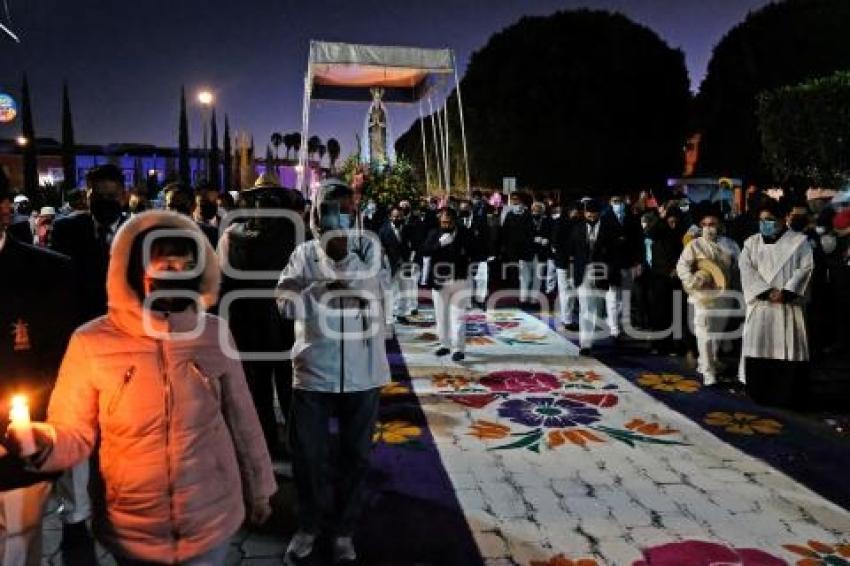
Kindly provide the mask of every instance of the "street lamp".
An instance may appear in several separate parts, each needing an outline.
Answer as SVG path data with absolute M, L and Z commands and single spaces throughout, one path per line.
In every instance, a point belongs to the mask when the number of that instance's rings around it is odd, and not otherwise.
M 202 90 L 197 94 L 197 99 L 200 104 L 204 106 L 211 106 L 214 100 L 213 94 L 208 90 Z
M 23 147 L 27 146 L 29 143 L 29 139 L 22 135 L 16 138 L 16 142 L 18 146 Z

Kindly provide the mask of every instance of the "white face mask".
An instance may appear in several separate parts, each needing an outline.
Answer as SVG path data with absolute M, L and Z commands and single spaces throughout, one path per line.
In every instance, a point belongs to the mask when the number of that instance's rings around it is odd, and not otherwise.
M 708 227 L 702 227 L 702 233 L 703 237 L 709 240 L 714 241 L 718 238 L 719 233 L 719 229 L 713 225 Z
M 834 235 L 830 234 L 824 234 L 820 239 L 821 246 L 825 254 L 829 254 L 833 253 L 837 247 L 837 239 Z

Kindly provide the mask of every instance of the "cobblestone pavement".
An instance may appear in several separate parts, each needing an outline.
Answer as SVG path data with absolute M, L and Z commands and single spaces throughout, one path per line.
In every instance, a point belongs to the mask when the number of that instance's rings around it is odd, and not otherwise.
M 708 413 L 700 425 L 678 414 L 594 359 L 549 355 L 554 334 L 529 316 L 516 311 L 512 320 L 505 312 L 487 318 L 486 336 L 513 352 L 486 352 L 493 344 L 471 345 L 465 363 L 457 364 L 433 356 L 421 343 L 422 328 L 405 329 L 399 341 L 442 459 L 487 564 L 547 564 L 556 557 L 594 560 L 599 564 L 632 566 L 648 555 L 650 564 L 690 565 L 692 555 L 718 556 L 712 563 L 793 564 L 805 558 L 823 560 L 806 564 L 844 564 L 850 549 L 850 514 L 779 472 L 718 439 L 710 429 L 726 429 L 769 441 L 782 434 L 783 423 L 752 413 Z M 686 394 L 697 390 L 699 384 L 681 376 L 649 374 L 642 379 L 646 387 L 666 387 Z M 528 338 L 520 342 L 509 340 L 521 334 Z M 562 351 L 571 352 L 572 345 L 564 342 Z M 547 335 L 535 345 L 535 335 Z M 675 558 L 657 563 L 663 555 Z

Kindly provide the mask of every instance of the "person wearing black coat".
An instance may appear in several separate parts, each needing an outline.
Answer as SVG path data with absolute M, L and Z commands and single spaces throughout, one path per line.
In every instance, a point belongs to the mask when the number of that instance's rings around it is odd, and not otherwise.
M 527 207 L 523 202 L 523 196 L 518 193 L 512 193 L 510 199 L 510 205 L 502 223 L 501 237 L 500 241 L 503 271 L 510 266 L 516 266 L 518 270 L 518 279 L 519 301 L 522 306 L 526 306 L 529 301 L 534 278 L 533 271 L 534 247 L 534 229 L 532 217 Z
M 486 208 L 475 208 L 472 202 L 465 200 L 459 204 L 458 222 L 469 231 L 470 238 L 476 243 L 475 256 L 471 258 L 472 266 L 470 272 L 472 287 L 472 297 L 476 304 L 483 307 L 487 298 L 489 285 L 489 273 L 488 258 L 490 254 L 491 232 L 486 213 Z
M 74 312 L 75 301 L 71 260 L 65 256 L 18 241 L 5 230 L 11 215 L 10 195 L 0 186 L 0 313 L 0 432 L 0 439 L 6 436 L 8 408 L 12 395 L 22 394 L 27 396 L 31 419 L 38 422 L 45 419 L 47 405 L 65 348 L 78 319 Z M 13 446 L 0 446 L 0 562 L 12 564 L 39 564 L 41 560 L 41 518 L 55 475 L 46 475 L 29 471 Z
M 621 319 L 630 318 L 631 313 L 623 313 L 623 292 L 631 292 L 634 277 L 638 268 L 641 264 L 643 235 L 639 216 L 631 212 L 622 195 L 614 195 L 609 199 L 610 209 L 603 214 L 602 221 L 617 228 L 617 239 L 614 253 L 616 257 L 617 267 L 620 271 L 619 280 L 610 284 L 606 296 L 606 307 L 608 324 L 611 330 L 611 335 L 615 338 L 619 336 L 621 327 Z
M 410 315 L 417 310 L 418 279 L 416 275 L 415 265 L 412 261 L 414 253 L 414 226 L 406 223 L 400 207 L 392 207 L 388 221 L 381 228 L 378 234 L 392 278 L 391 298 L 392 304 L 387 307 L 388 320 L 390 312 L 399 322 L 405 323 Z
M 305 239 L 306 231 L 300 221 L 304 201 L 299 192 L 282 188 L 269 177 L 260 176 L 255 186 L 241 192 L 247 208 L 245 218 L 226 227 L 217 250 L 220 263 L 224 266 L 221 291 L 220 314 L 227 320 L 236 345 L 242 356 L 242 364 L 269 451 L 274 458 L 285 458 L 284 436 L 280 437 L 274 403 L 276 393 L 282 415 L 288 420 L 291 408 L 293 371 L 291 359 L 279 356 L 290 351 L 294 343 L 294 321 L 282 317 L 274 295 L 279 275 L 285 268 L 295 247 Z M 239 294 L 261 294 L 251 298 L 234 299 Z M 289 211 L 291 217 L 277 215 L 278 211 Z M 263 216 L 265 210 L 276 216 Z
M 577 225 L 583 223 L 583 212 L 577 204 L 573 204 L 566 209 L 553 224 L 552 245 L 552 250 L 556 268 L 557 277 L 560 324 L 566 329 L 573 331 L 578 330 L 577 319 L 578 321 L 577 311 L 578 301 L 572 263 L 570 257 L 571 250 L 570 245 L 573 231 Z
M 469 231 L 457 223 L 457 214 L 453 209 L 445 208 L 438 213 L 439 228 L 430 232 L 423 246 L 423 255 L 430 258 L 429 267 L 426 279 L 427 286 L 431 288 L 438 333 L 441 345 L 435 355 L 442 356 L 452 353 L 452 361 L 460 361 L 464 359 L 466 333 L 464 316 L 471 292 L 469 288 L 469 269 L 472 258 L 476 256 L 475 243 L 471 240 Z
M 532 204 L 532 236 L 531 283 L 529 291 L 529 301 L 533 302 L 541 291 L 541 285 L 545 283 L 545 292 L 550 291 L 549 276 L 550 267 L 549 262 L 552 256 L 553 221 L 546 213 L 545 203 L 537 201 Z
M 580 314 L 580 347 L 586 355 L 592 347 L 594 340 L 599 337 L 598 326 L 598 319 L 604 303 L 609 316 L 608 331 L 612 336 L 616 336 L 614 326 L 617 322 L 615 318 L 611 319 L 613 308 L 609 290 L 619 287 L 621 281 L 620 260 L 621 231 L 619 224 L 606 217 L 601 217 L 598 204 L 589 200 L 585 205 L 585 220 L 574 227 L 569 243 L 571 260 L 574 266 L 574 276 L 578 286 Z
M 643 251 L 638 275 L 634 282 L 634 296 L 640 315 L 640 327 L 654 333 L 668 333 L 662 338 L 649 337 L 653 353 L 671 353 L 674 344 L 672 328 L 674 308 L 674 290 L 682 288 L 675 270 L 683 248 L 681 240 L 655 212 L 646 212 L 641 219 L 643 234 Z

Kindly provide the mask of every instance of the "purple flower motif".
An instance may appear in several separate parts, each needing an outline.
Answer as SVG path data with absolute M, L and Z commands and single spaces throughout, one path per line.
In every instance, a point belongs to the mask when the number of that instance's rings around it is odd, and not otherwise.
M 502 403 L 498 411 L 500 417 L 508 418 L 513 422 L 531 427 L 565 428 L 591 424 L 600 419 L 600 413 L 594 408 L 578 401 L 567 399 L 558 399 L 550 397 L 531 397 L 526 399 L 511 399 Z

